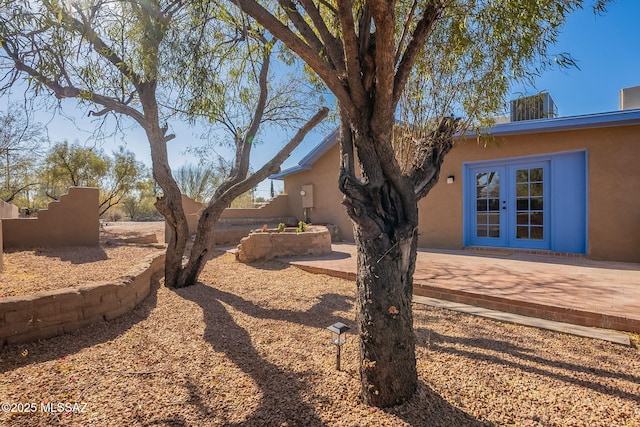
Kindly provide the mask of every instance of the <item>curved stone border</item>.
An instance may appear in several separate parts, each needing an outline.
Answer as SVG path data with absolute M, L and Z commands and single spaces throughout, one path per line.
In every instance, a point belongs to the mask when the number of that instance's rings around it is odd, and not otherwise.
M 242 262 L 253 262 L 259 260 L 270 260 L 274 258 L 281 257 L 301 255 L 320 255 L 332 253 L 330 231 L 325 226 L 309 225 L 307 231 L 298 233 L 295 228 L 287 228 L 282 232 L 273 229 L 264 231 L 256 230 L 241 240 L 236 253 L 236 259 Z
M 165 260 L 165 251 L 149 255 L 130 272 L 110 282 L 94 283 L 76 287 L 36 293 L 32 295 L 3 298 L 0 302 L 0 348 L 8 344 L 29 342 L 56 336 L 102 320 L 112 320 L 130 311 L 149 295 L 153 279 L 163 272 Z

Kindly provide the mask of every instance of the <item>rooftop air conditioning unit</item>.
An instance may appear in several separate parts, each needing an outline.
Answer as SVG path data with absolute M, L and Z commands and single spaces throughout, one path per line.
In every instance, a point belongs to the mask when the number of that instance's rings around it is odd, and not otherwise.
M 540 119 L 557 117 L 557 109 L 554 102 L 548 93 L 542 91 L 542 93 L 535 95 L 523 97 L 510 101 L 510 118 L 511 122 Z
M 640 108 L 640 86 L 633 86 L 635 87 L 624 88 L 620 90 L 620 110 L 624 110 Z

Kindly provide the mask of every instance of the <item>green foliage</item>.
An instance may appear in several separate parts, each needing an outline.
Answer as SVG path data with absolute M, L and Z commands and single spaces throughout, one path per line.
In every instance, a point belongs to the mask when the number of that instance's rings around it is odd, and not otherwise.
M 156 201 L 156 184 L 152 177 L 148 176 L 136 183 L 136 188 L 125 197 L 119 207 L 131 220 L 138 221 L 154 220 L 161 219 L 161 217 L 154 205 Z
M 534 85 L 536 77 L 550 67 L 574 67 L 576 63 L 569 53 L 549 54 L 549 49 L 556 41 L 566 17 L 584 2 L 577 0 L 542 0 L 538 1 L 518 0 L 499 2 L 480 2 L 464 0 L 449 1 L 440 18 L 434 26 L 427 43 L 428 48 L 418 57 L 401 103 L 403 120 L 427 128 L 432 127 L 433 118 L 451 115 L 462 118 L 460 125 L 462 132 L 470 127 L 478 128 L 491 123 L 491 118 L 505 111 L 506 99 L 512 84 L 516 82 Z
M 0 197 L 5 201 L 24 207 L 34 208 L 34 194 L 39 181 L 35 170 L 42 154 L 43 148 L 49 144 L 45 129 L 40 123 L 32 123 L 29 117 L 22 108 L 17 105 L 11 105 L 6 112 L 0 114 L 0 163 L 2 170 L 0 177 Z
M 278 232 L 284 232 L 286 225 L 282 222 L 278 224 L 277 228 Z
M 216 189 L 224 180 L 227 173 L 225 165 L 220 162 L 217 168 L 201 166 L 185 165 L 174 171 L 174 176 L 181 192 L 196 201 L 206 203 L 213 195 Z
M 45 189 L 45 193 L 49 198 L 57 200 L 71 186 L 78 186 L 97 187 L 100 191 L 100 215 L 104 214 L 109 208 L 116 205 L 130 192 L 134 189 L 144 169 L 144 165 L 137 161 L 133 153 L 121 147 L 114 153 L 112 158 L 105 154 L 102 150 L 91 147 L 82 147 L 78 143 L 70 144 L 65 140 L 52 146 L 48 152 L 41 170 L 41 180 Z
M 300 233 L 301 232 L 306 232 L 308 227 L 307 223 L 306 223 L 303 221 L 299 221 L 298 224 L 296 231 Z

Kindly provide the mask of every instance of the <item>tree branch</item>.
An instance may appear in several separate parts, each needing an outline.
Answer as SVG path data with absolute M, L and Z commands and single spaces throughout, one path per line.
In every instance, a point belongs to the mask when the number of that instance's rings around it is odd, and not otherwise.
M 348 108 L 354 115 L 356 112 L 349 93 L 346 87 L 338 77 L 335 69 L 325 60 L 316 54 L 312 48 L 308 45 L 290 29 L 282 23 L 266 9 L 260 5 L 254 0 L 235 0 L 232 4 L 236 5 L 266 28 L 270 33 L 280 40 L 300 57 L 310 68 L 314 70 L 325 83 L 333 93 L 343 104 L 343 108 Z
M 209 206 L 221 199 L 226 206 L 238 195 L 247 191 L 265 179 L 270 175 L 278 172 L 282 163 L 302 141 L 308 133 L 328 115 L 329 109 L 323 106 L 319 111 L 302 126 L 294 136 L 277 154 L 257 171 L 241 181 L 239 181 L 223 191 L 216 191 L 209 204 Z
M 344 47 L 340 39 L 333 36 L 326 25 L 326 23 L 322 17 L 319 9 L 312 0 L 299 0 L 303 7 L 307 12 L 311 20 L 315 26 L 321 38 L 324 43 L 324 47 L 328 56 L 337 72 L 342 75 L 346 73 L 346 67 L 344 61 Z M 337 17 L 337 11 L 332 8 L 335 14 Z
M 393 106 L 397 105 L 404 89 L 412 69 L 415 64 L 417 58 L 424 46 L 431 29 L 434 23 L 438 18 L 444 7 L 440 1 L 435 1 L 429 3 L 425 8 L 421 18 L 417 24 L 415 29 L 403 54 L 397 69 L 393 85 Z M 400 51 L 399 45 L 398 50 L 397 57 Z

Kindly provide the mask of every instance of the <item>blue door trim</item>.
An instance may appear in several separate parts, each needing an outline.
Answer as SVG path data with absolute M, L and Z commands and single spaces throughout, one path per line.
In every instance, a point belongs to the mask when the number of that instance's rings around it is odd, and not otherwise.
M 578 253 L 587 253 L 587 150 L 578 150 L 548 154 L 463 163 L 463 245 L 492 246 L 549 250 L 557 252 Z M 544 219 L 543 227 L 544 235 L 542 239 L 524 239 L 516 237 L 516 215 L 515 170 L 527 167 L 543 167 L 544 179 L 543 178 L 544 209 L 540 212 Z M 477 211 L 475 172 L 491 168 L 502 171 L 503 176 L 501 186 L 504 190 L 501 195 L 501 208 L 503 196 L 506 202 L 507 218 L 501 217 L 501 223 L 508 234 L 501 233 L 500 238 L 478 238 L 476 229 L 478 220 Z M 520 211 L 522 220 L 524 212 Z M 524 228 L 520 228 L 521 235 Z

